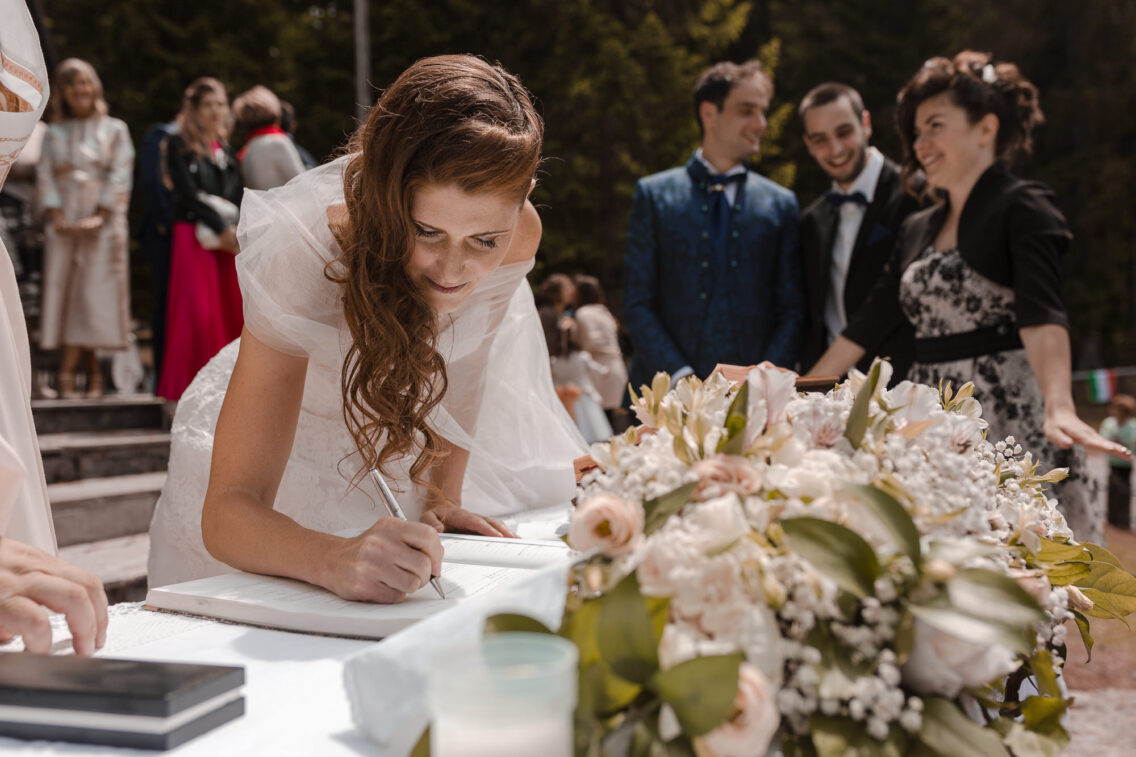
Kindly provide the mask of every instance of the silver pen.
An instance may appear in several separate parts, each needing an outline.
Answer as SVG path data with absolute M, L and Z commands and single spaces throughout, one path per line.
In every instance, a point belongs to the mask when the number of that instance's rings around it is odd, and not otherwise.
M 408 520 L 402 510 L 383 477 L 375 467 L 370 467 L 369 472 L 377 487 L 386 508 L 390 516 L 403 521 Z M 429 582 L 438 594 L 440 598 L 445 599 L 445 594 L 437 577 L 431 576 Z

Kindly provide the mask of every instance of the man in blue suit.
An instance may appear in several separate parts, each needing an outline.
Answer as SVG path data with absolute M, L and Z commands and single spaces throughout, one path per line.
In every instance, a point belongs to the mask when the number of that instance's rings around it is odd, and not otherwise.
M 767 124 L 765 115 L 773 95 L 773 84 L 756 60 L 740 65 L 728 62 L 717 63 L 702 74 L 695 87 L 694 104 L 702 135 L 701 146 L 685 165 L 640 179 L 636 187 L 629 225 L 624 270 L 624 322 L 634 347 L 630 378 L 633 386 L 649 383 L 656 372 L 665 371 L 675 379 L 692 373 L 705 378 L 718 362 L 748 365 L 768 360 L 780 366 L 795 367 L 807 318 L 798 243 L 798 205 L 793 193 L 748 169 L 745 161 L 757 153 Z

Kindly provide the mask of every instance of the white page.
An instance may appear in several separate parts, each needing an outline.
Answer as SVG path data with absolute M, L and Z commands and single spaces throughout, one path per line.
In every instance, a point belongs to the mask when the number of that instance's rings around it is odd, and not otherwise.
M 535 569 L 570 559 L 574 553 L 562 542 L 492 537 L 458 534 L 441 534 L 441 539 L 444 551 L 443 576 L 447 572 L 450 563 L 486 565 Z
M 530 569 L 452 563 L 446 565 L 440 578 L 447 600 L 439 599 L 431 586 L 427 585 L 399 604 L 383 605 L 345 600 L 319 587 L 297 581 L 248 573 L 225 574 L 153 589 L 148 592 L 147 605 L 162 609 L 282 629 L 371 638 L 382 638 L 428 616 L 455 605 L 463 599 L 485 593 L 530 574 Z

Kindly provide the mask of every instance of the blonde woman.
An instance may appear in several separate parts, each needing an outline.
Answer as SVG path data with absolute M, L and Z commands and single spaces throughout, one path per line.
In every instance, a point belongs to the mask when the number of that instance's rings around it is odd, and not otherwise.
M 85 366 L 87 396 L 99 396 L 103 390 L 103 379 L 97 363 L 95 349 L 126 349 L 129 331 L 128 244 L 126 215 L 132 183 L 134 151 L 126 124 L 109 116 L 102 85 L 92 65 L 73 57 L 58 64 L 54 74 L 55 87 L 48 107 L 49 126 L 37 170 L 37 185 L 46 220 L 43 303 L 40 327 L 41 348 L 49 350 L 63 348 L 58 384 L 63 397 L 76 397 L 76 371 L 80 362 Z
M 233 256 L 237 253 L 236 222 L 243 186 L 236 156 L 226 140 L 231 130 L 231 117 L 226 90 L 218 80 L 206 76 L 192 82 L 184 94 L 182 107 L 177 117 L 178 132 L 170 137 L 167 147 L 167 169 L 173 185 L 174 228 L 172 236 L 165 350 L 156 394 L 171 400 L 178 400 L 200 368 L 226 344 L 239 336 L 243 325 L 242 303 Z

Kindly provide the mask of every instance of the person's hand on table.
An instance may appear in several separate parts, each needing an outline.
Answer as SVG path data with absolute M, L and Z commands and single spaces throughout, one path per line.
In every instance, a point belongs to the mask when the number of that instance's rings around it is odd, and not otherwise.
M 516 534 L 512 532 L 500 521 L 491 517 L 471 512 L 449 499 L 434 496 L 428 498 L 428 503 L 420 519 L 422 523 L 432 528 L 439 533 L 445 532 L 473 534 L 495 537 L 516 538 Z
M 90 655 L 105 644 L 108 621 L 107 600 L 101 581 L 95 576 L 37 548 L 9 538 L 0 538 L 0 642 L 7 642 L 18 636 L 22 636 L 27 652 L 48 653 L 52 645 L 52 630 L 45 608 L 65 615 L 72 636 L 72 645 L 77 654 Z
M 589 453 L 574 459 L 574 469 L 576 482 L 579 482 L 585 474 L 598 467 L 597 464 Z
M 1058 409 L 1046 414 L 1043 429 L 1046 436 L 1051 442 L 1063 449 L 1067 449 L 1075 444 L 1082 446 L 1091 451 L 1103 452 L 1125 460 L 1133 460 L 1132 452 L 1123 445 L 1109 440 L 1100 435 L 1097 431 L 1078 417 L 1074 409 Z
M 728 380 L 734 383 L 740 383 L 746 380 L 748 374 L 755 366 L 741 366 L 729 364 L 717 364 L 711 374 L 712 375 L 716 373 L 721 375 Z
M 430 578 L 440 574 L 443 549 L 436 530 L 426 524 L 386 517 L 380 519 L 362 534 L 344 540 L 338 553 L 329 556 L 332 573 L 325 587 L 343 599 L 387 604 L 401 602 L 405 597 L 426 585 Z

